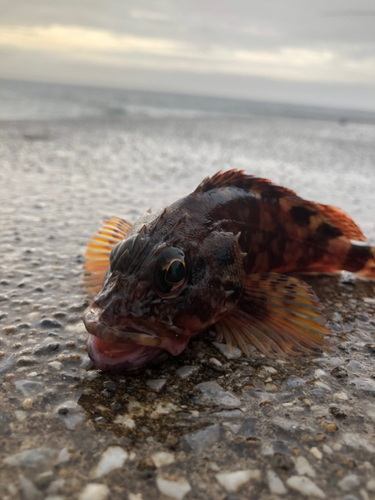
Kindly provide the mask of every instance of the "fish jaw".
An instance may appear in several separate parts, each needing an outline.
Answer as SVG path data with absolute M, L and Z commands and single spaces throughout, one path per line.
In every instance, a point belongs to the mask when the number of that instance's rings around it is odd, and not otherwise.
M 125 371 L 135 369 L 161 355 L 166 351 L 175 356 L 181 353 L 185 348 L 191 337 L 191 333 L 173 325 L 168 326 L 140 318 L 121 318 L 113 325 L 109 325 L 103 318 L 103 309 L 94 302 L 83 314 L 83 320 L 89 335 L 87 342 L 87 349 L 90 358 L 99 369 L 115 371 Z
M 166 351 L 162 349 L 133 344 L 128 344 L 112 342 L 107 342 L 100 338 L 90 334 L 87 340 L 87 351 L 90 358 L 98 369 L 105 371 L 117 372 L 132 371 L 152 361 L 156 363 L 159 357 L 161 360 Z

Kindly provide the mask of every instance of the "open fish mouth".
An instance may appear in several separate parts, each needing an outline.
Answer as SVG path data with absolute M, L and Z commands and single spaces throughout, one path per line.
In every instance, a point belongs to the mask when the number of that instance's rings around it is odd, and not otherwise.
M 122 371 L 133 370 L 151 361 L 161 360 L 166 351 L 175 356 L 179 354 L 185 349 L 190 337 L 180 328 L 173 326 L 168 326 L 144 319 L 122 318 L 114 325 L 108 325 L 102 318 L 102 309 L 94 303 L 83 313 L 83 320 L 89 335 L 87 342 L 87 350 L 90 358 L 98 368 L 104 371 Z

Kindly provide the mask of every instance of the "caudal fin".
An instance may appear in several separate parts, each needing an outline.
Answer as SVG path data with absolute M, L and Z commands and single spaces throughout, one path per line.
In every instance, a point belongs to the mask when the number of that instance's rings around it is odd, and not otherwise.
M 348 271 L 356 273 L 361 276 L 368 278 L 375 279 L 375 247 L 370 246 L 352 242 L 345 261 L 343 268 Z

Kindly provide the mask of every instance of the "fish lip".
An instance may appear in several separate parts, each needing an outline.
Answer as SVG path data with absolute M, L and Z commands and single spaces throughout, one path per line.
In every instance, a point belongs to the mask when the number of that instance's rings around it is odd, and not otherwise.
M 106 351 L 101 344 L 100 338 L 90 334 L 87 340 L 87 351 L 90 358 L 98 369 L 105 371 L 116 372 L 133 371 L 146 365 L 158 363 L 163 359 L 163 353 L 168 356 L 168 354 L 162 349 L 145 346 L 139 346 L 135 344 L 131 345 L 127 344 L 130 348 L 123 354 L 112 356 L 110 352 Z
M 103 309 L 94 302 L 83 312 L 83 321 L 89 334 L 109 342 L 123 343 L 124 345 L 135 344 L 141 346 L 146 346 L 166 350 L 175 356 L 181 353 L 185 348 L 190 338 L 191 334 L 180 328 L 172 325 L 168 327 L 165 325 L 148 321 L 141 318 L 124 318 L 119 322 L 121 326 L 111 326 L 104 322 L 99 318 Z M 122 326 L 127 328 L 120 328 Z

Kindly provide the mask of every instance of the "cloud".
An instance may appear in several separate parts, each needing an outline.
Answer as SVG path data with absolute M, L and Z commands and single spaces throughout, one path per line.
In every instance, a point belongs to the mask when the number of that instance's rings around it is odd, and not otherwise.
M 77 26 L 51 25 L 53 26 L 0 26 L 0 50 L 6 48 L 52 54 L 62 54 L 64 57 L 109 66 L 135 67 L 159 70 L 171 70 L 204 73 L 224 73 L 254 76 L 263 76 L 288 80 L 311 81 L 375 82 L 375 55 L 358 58 L 356 53 L 352 58 L 349 51 L 341 51 L 319 47 L 311 48 L 287 46 L 263 49 L 233 48 L 218 44 L 210 44 L 206 51 L 201 50 L 200 44 L 172 39 L 144 37 L 131 35 L 122 35 L 108 31 Z

